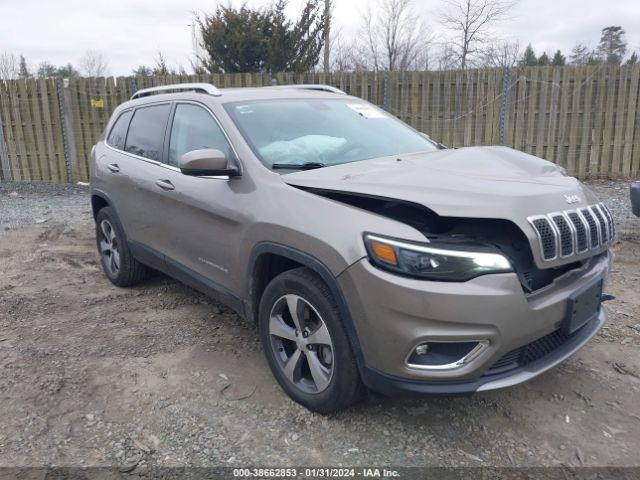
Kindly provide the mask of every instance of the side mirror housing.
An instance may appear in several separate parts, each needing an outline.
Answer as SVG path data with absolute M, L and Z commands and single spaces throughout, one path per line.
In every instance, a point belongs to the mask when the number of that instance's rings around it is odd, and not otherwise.
M 179 164 L 181 172 L 186 175 L 193 176 L 238 176 L 241 174 L 236 166 L 230 166 L 225 154 L 221 151 L 216 149 L 200 149 L 185 153 L 180 159 Z

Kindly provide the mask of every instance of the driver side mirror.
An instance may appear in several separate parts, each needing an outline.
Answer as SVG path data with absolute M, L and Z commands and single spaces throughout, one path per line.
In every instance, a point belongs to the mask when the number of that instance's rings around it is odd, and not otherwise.
M 221 151 L 216 149 L 200 149 L 185 153 L 180 159 L 179 164 L 181 172 L 186 175 L 193 176 L 240 176 L 240 172 L 236 166 L 230 166 L 225 154 Z

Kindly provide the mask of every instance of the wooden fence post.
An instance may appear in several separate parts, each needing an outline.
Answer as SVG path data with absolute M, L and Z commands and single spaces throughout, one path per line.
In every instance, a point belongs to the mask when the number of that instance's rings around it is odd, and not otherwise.
M 9 181 L 13 180 L 13 178 L 10 163 L 7 154 L 5 146 L 5 142 L 1 111 L 0 107 L 0 166 L 2 170 L 2 177 L 5 181 Z M 0 104 L 2 100 L 0 97 Z
M 505 135 L 507 116 L 509 89 L 510 71 L 509 67 L 504 67 L 503 72 L 502 92 L 501 95 L 502 95 L 500 107 L 499 122 L 499 145 L 505 145 Z
M 70 99 L 68 89 L 64 87 L 68 79 L 57 78 L 56 83 L 58 99 L 64 152 L 66 174 L 68 183 L 74 183 L 73 172 L 73 164 L 77 161 L 75 143 L 75 139 L 69 115 L 70 113 Z

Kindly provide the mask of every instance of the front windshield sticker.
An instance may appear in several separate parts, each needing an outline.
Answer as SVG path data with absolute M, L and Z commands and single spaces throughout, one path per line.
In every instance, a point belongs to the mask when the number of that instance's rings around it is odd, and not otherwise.
M 371 105 L 356 103 L 358 104 L 347 104 L 347 106 L 359 114 L 363 117 L 367 119 L 383 118 L 387 118 L 386 114 L 380 110 L 376 108 Z
M 253 113 L 253 109 L 248 105 L 240 105 L 236 107 L 236 110 L 241 114 L 248 114 Z

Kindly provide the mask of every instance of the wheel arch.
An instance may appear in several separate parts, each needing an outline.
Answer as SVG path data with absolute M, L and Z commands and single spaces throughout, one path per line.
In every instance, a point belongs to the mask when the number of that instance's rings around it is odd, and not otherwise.
M 94 220 L 96 219 L 99 211 L 103 208 L 108 206 L 112 208 L 114 207 L 108 195 L 104 192 L 100 190 L 96 189 L 91 189 L 91 203 L 93 216 Z
M 257 325 L 258 317 L 258 306 L 262 295 L 268 283 L 277 275 L 285 271 L 302 266 L 307 267 L 319 276 L 328 287 L 336 302 L 351 346 L 359 369 L 361 373 L 365 364 L 356 329 L 345 298 L 336 278 L 328 267 L 318 259 L 300 250 L 284 245 L 272 242 L 263 242 L 255 246 L 250 257 L 247 272 L 247 284 L 248 300 L 245 305 L 246 319 Z

